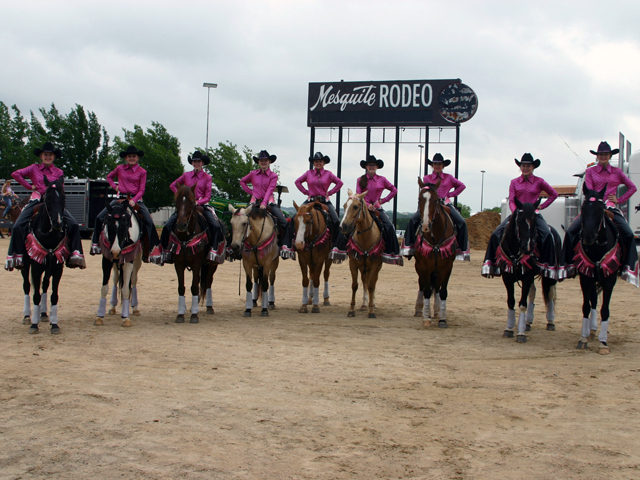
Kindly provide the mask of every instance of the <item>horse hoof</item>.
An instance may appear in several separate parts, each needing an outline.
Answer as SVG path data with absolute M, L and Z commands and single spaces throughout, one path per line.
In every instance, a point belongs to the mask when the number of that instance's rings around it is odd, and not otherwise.
M 268 307 L 269 310 L 275 310 L 276 308 L 275 303 L 273 302 L 269 302 Z
M 579 341 L 576 348 L 579 349 L 588 349 L 588 342 L 585 342 Z
M 531 325 L 532 324 L 528 323 L 526 325 L 525 331 L 531 331 Z
M 331 306 L 331 304 L 328 298 L 323 300 L 323 306 Z
M 24 316 L 23 321 L 22 320 L 23 325 L 31 325 L 31 317 L 29 315 L 25 315 L 27 316 Z
M 503 334 L 503 338 L 513 338 L 514 336 L 514 332 L 509 330 L 505 330 Z
M 590 335 L 588 338 L 591 340 L 595 340 L 596 336 L 596 330 L 591 330 Z
M 526 335 L 520 334 L 518 334 L 517 337 L 516 342 L 519 343 L 525 343 L 527 342 L 527 338 Z
M 185 321 L 185 316 L 182 314 L 178 314 L 176 318 L 175 323 L 184 323 Z
M 446 320 L 440 320 L 438 323 L 438 327 L 441 328 L 445 329 L 448 328 L 448 324 L 447 324 Z
M 51 331 L 50 329 L 51 334 L 56 335 L 60 334 L 61 332 L 61 330 L 57 324 L 53 324 L 55 325 L 51 325 Z
M 312 309 L 312 313 L 320 313 L 320 309 L 319 306 L 315 305 Z
M 369 313 L 368 316 L 368 318 L 377 318 L 375 313 Z
M 192 314 L 190 319 L 190 323 L 195 324 L 199 323 L 199 318 L 197 314 Z
M 610 353 L 610 351 L 608 345 L 602 344 L 600 344 L 598 351 L 599 354 L 601 355 L 605 355 Z
M 94 325 L 97 326 L 102 326 L 104 325 L 103 318 L 100 317 L 96 317 L 95 322 L 94 320 Z
M 141 314 L 140 310 L 138 309 L 134 309 L 132 315 L 135 316 L 140 316 Z
M 49 317 L 47 313 L 46 312 L 42 312 L 44 313 L 41 313 L 41 317 L 40 318 L 41 322 L 49 322 Z
M 308 313 L 308 310 L 306 305 L 302 305 L 298 311 L 300 313 Z
M 269 316 L 269 314 L 268 309 L 264 309 L 264 307 L 261 311 L 260 315 L 263 317 L 265 317 Z
M 39 330 L 38 325 L 34 324 L 32 324 L 28 332 L 30 334 L 38 334 L 39 332 Z
M 551 323 L 548 323 L 546 327 L 546 330 L 549 331 L 555 331 L 555 325 Z
M 432 326 L 432 324 L 431 320 L 424 320 L 423 322 L 423 326 L 424 328 L 428 328 Z
M 252 315 L 252 311 L 249 309 L 248 309 L 244 311 L 243 316 L 246 317 L 251 317 Z
M 209 306 L 208 305 L 206 312 L 206 314 L 211 315 L 215 314 L 213 307 Z
M 115 308 L 111 308 L 108 313 L 110 314 L 108 315 L 114 315 L 116 314 L 116 310 Z
M 422 317 L 423 315 L 421 310 L 416 310 L 414 314 L 414 317 Z
M 355 317 L 355 311 L 349 311 L 348 313 L 348 317 Z
M 124 318 L 122 321 L 122 326 L 125 327 L 131 327 L 132 325 L 132 323 L 130 319 L 128 318 Z

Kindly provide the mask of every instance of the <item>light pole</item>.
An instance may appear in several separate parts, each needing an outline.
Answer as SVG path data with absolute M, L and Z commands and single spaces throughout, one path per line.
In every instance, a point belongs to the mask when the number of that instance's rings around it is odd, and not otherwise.
M 207 88 L 208 93 L 207 98 L 207 121 L 206 142 L 206 151 L 208 150 L 208 146 L 209 126 L 209 109 L 210 89 L 213 88 L 217 88 L 217 84 L 213 83 L 203 83 L 203 87 Z
M 422 158 L 422 154 L 424 147 L 423 145 L 418 145 L 419 149 L 419 175 L 418 175 L 421 179 Z M 425 173 L 426 175 L 426 172 Z
M 481 207 L 480 212 L 484 211 L 483 210 L 483 191 L 484 177 L 485 171 L 483 170 L 481 170 L 482 177 L 481 184 Z

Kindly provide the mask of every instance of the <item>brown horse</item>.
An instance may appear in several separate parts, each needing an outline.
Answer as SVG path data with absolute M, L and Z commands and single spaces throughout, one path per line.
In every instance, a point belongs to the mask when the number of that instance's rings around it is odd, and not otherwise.
M 300 206 L 294 202 L 294 206 L 297 212 L 293 219 L 295 233 L 294 246 L 296 250 L 302 275 L 303 294 L 302 305 L 299 310 L 300 313 L 307 313 L 307 305 L 313 302 L 312 313 L 319 313 L 319 288 L 320 276 L 324 267 L 324 306 L 330 305 L 328 279 L 329 281 L 331 261 L 328 257 L 332 247 L 331 233 L 327 223 L 327 219 L 325 215 L 329 211 L 327 206 L 317 201 Z M 310 280 L 311 276 L 311 289 L 309 288 Z
M 218 265 L 207 261 L 207 252 L 209 244 L 205 218 L 198 210 L 203 207 L 197 207 L 195 195 L 195 185 L 191 187 L 179 184 L 175 195 L 176 213 L 177 217 L 175 226 L 170 235 L 168 250 L 172 253 L 175 270 L 178 278 L 178 313 L 175 323 L 184 323 L 186 310 L 185 287 L 185 269 L 192 270 L 191 290 L 192 296 L 190 323 L 199 323 L 199 303 L 204 303 L 206 298 L 207 314 L 214 314 L 211 287 L 214 275 Z
M 364 200 L 367 191 L 360 194 L 355 194 L 349 188 L 347 201 L 344 205 L 345 212 L 340 227 L 343 234 L 351 237 L 347 245 L 347 252 L 349 256 L 349 264 L 352 276 L 352 298 L 348 317 L 355 317 L 355 298 L 358 287 L 358 272 L 360 272 L 363 285 L 363 302 L 360 310 L 369 310 L 369 318 L 376 318 L 375 309 L 375 288 L 382 265 L 382 255 L 385 246 L 378 225 L 374 220 Z
M 456 232 L 447 207 L 442 204 L 437 193 L 440 182 L 436 184 L 423 183 L 422 179 L 418 179 L 420 190 L 418 201 L 418 208 L 421 218 L 421 222 L 415 248 L 415 268 L 419 278 L 419 291 L 415 311 L 415 316 L 423 316 L 423 327 L 431 327 L 431 318 L 437 319 L 439 328 L 447 328 L 446 313 L 447 286 L 456 256 Z M 434 294 L 434 310 L 432 316 L 430 301 L 432 293 Z
M 21 200 L 18 200 L 18 197 L 14 195 L 13 197 L 11 209 L 6 213 L 6 217 L 10 222 L 15 223 L 19 217 L 22 210 L 29 200 L 31 196 L 27 196 Z M 0 211 L 4 212 L 6 205 L 4 200 L 0 200 Z M 4 238 L 4 236 L 0 230 L 0 238 Z M 10 233 L 11 228 L 7 228 L 8 232 Z
M 235 256 L 242 252 L 242 259 L 246 277 L 246 307 L 244 313 L 244 317 L 251 317 L 252 307 L 256 306 L 260 291 L 262 295 L 262 305 L 261 316 L 269 316 L 268 309 L 275 309 L 275 301 L 274 286 L 276 273 L 279 263 L 279 251 L 277 243 L 277 235 L 273 218 L 264 210 L 251 204 L 246 208 L 235 209 L 232 205 L 228 206 L 231 213 L 232 240 L 230 246 Z M 252 286 L 254 291 L 252 296 Z

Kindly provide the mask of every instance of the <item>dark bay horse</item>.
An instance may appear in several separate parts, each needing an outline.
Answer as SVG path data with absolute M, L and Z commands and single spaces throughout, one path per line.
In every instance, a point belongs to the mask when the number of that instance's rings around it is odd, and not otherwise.
M 360 273 L 363 285 L 363 302 L 360 310 L 368 310 L 368 318 L 376 318 L 375 309 L 375 289 L 378 277 L 383 261 L 382 256 L 385 247 L 380 229 L 371 214 L 364 199 L 366 191 L 360 194 L 355 194 L 348 188 L 348 198 L 344 206 L 344 215 L 340 225 L 342 232 L 345 236 L 351 235 L 347 248 L 350 269 L 352 276 L 352 296 L 348 317 L 355 317 L 355 299 L 358 286 L 358 273 Z
M 622 250 L 618 241 L 618 231 L 612 219 L 612 214 L 606 210 L 603 198 L 606 190 L 606 186 L 599 192 L 589 189 L 583 184 L 584 201 L 581 208 L 581 222 L 580 239 L 575 248 L 574 261 L 580 276 L 580 281 L 583 297 L 583 320 L 581 337 L 577 345 L 578 349 L 588 349 L 588 339 L 596 334 L 597 326 L 597 291 L 598 287 L 602 288 L 601 329 L 598 338 L 600 342 L 599 353 L 606 354 L 610 352 L 608 344 L 608 329 L 610 313 L 609 305 L 616 282 L 622 259 Z
M 43 287 L 51 280 L 51 310 L 49 319 L 52 334 L 60 333 L 57 314 L 58 294 L 59 285 L 64 269 L 64 264 L 70 254 L 64 221 L 65 197 L 63 176 L 50 183 L 45 175 L 44 181 L 47 188 L 41 205 L 37 206 L 39 210 L 34 215 L 31 221 L 31 230 L 25 241 L 27 256 L 23 271 L 23 276 L 31 271 L 31 283 L 34 289 L 33 298 L 33 315 L 29 333 L 34 334 L 39 332 L 38 324 L 41 318 L 40 312 L 41 304 L 46 304 L 46 300 L 42 302 L 41 283 L 45 297 L 47 289 Z M 28 295 L 28 285 L 25 285 L 25 295 Z
M 293 219 L 295 235 L 294 244 L 302 274 L 302 282 L 303 288 L 302 305 L 299 310 L 300 313 L 307 313 L 307 305 L 312 302 L 312 313 L 319 313 L 319 287 L 320 277 L 324 266 L 324 306 L 330 305 L 328 280 L 330 275 L 330 268 L 332 261 L 328 258 L 332 247 L 331 232 L 327 223 L 328 207 L 320 202 L 315 201 L 299 207 L 294 201 L 294 206 L 297 212 Z
M 508 316 L 506 328 L 502 336 L 506 338 L 513 338 L 516 323 L 514 286 L 517 282 L 522 284 L 519 306 L 518 328 L 516 341 L 524 344 L 527 340 L 526 331 L 531 328 L 527 324 L 528 307 L 534 303 L 530 293 L 535 292 L 534 279 L 540 272 L 536 262 L 536 211 L 539 206 L 541 199 L 537 200 L 534 204 L 521 202 L 515 198 L 516 209 L 505 228 L 504 233 L 496 253 L 496 264 L 500 269 L 503 282 L 507 291 Z M 541 275 L 544 301 L 547 308 L 547 330 L 551 331 L 555 330 L 554 319 L 554 307 L 556 295 L 556 280 Z M 531 322 L 532 312 L 529 308 Z
M 192 270 L 192 279 L 191 288 L 192 298 L 190 323 L 199 323 L 199 303 L 206 301 L 207 314 L 214 314 L 211 286 L 217 265 L 206 260 L 209 241 L 205 218 L 198 210 L 195 195 L 195 185 L 191 187 L 179 184 L 175 196 L 176 211 L 177 217 L 175 226 L 170 236 L 168 249 L 173 255 L 175 269 L 178 279 L 178 313 L 175 323 L 184 323 L 186 310 L 185 287 L 185 269 Z
M 232 214 L 231 220 L 232 234 L 230 247 L 235 255 L 242 254 L 242 263 L 246 277 L 246 300 L 244 316 L 251 317 L 252 309 L 257 303 L 258 295 L 262 294 L 262 303 L 261 316 L 269 316 L 268 309 L 275 309 L 275 290 L 274 286 L 276 274 L 280 259 L 274 220 L 266 211 L 251 204 L 247 207 L 237 209 L 231 205 L 227 206 Z M 252 295 L 252 286 L 254 291 Z
M 133 315 L 139 315 L 136 284 L 138 273 L 142 264 L 142 255 L 141 226 L 138 216 L 130 206 L 127 199 L 125 199 L 113 205 L 108 201 L 106 207 L 108 213 L 103 223 L 103 230 L 100 235 L 99 242 L 102 254 L 102 263 L 103 279 L 101 291 L 101 297 L 94 325 L 102 326 L 106 310 L 106 299 L 109 289 L 109 279 L 113 270 L 114 282 L 110 303 L 111 307 L 109 314 L 115 315 L 118 298 L 117 292 L 119 287 L 121 294 L 122 306 L 121 310 L 122 326 L 129 328 L 132 324 L 130 318 L 130 306 L 133 310 Z
M 419 177 L 418 182 L 420 189 L 417 207 L 421 217 L 420 227 L 415 249 L 415 268 L 419 278 L 419 292 L 416 304 L 415 316 L 423 316 L 423 327 L 431 326 L 431 318 L 437 319 L 439 328 L 447 328 L 446 316 L 446 302 L 448 294 L 447 288 L 456 255 L 456 231 L 448 211 L 449 207 L 445 207 L 440 200 L 437 193 L 440 183 L 434 184 L 425 184 Z M 434 311 L 432 316 L 430 308 L 430 299 L 434 293 Z

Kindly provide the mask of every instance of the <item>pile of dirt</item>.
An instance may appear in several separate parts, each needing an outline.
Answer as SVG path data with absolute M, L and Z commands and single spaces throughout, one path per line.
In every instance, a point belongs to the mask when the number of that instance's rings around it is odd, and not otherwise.
M 500 213 L 492 211 L 484 211 L 466 219 L 466 222 L 468 229 L 470 248 L 484 251 L 487 247 L 491 234 L 500 223 L 501 219 Z

